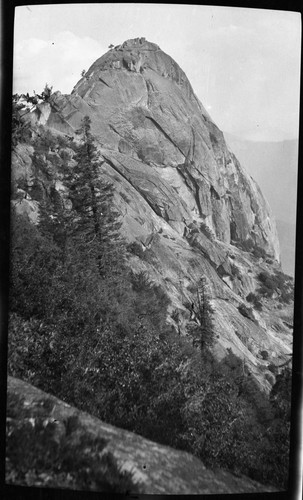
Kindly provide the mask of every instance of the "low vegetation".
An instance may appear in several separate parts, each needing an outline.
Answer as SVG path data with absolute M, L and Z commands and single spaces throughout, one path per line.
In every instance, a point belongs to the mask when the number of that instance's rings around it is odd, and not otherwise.
M 279 301 L 287 304 L 294 299 L 294 292 L 292 283 L 291 278 L 280 271 L 277 271 L 271 275 L 268 271 L 264 271 L 258 274 L 258 279 L 261 286 L 259 287 L 258 292 L 261 296 L 268 297 L 272 297 L 275 292 L 279 296 Z
M 262 309 L 262 304 L 258 296 L 258 295 L 255 294 L 251 292 L 247 295 L 246 300 L 251 303 L 252 303 L 255 309 L 259 311 L 263 310 Z
M 250 321 L 255 321 L 255 318 L 253 313 L 252 308 L 248 307 L 244 304 L 243 303 L 239 305 L 238 309 L 241 314 L 248 319 L 252 320 Z

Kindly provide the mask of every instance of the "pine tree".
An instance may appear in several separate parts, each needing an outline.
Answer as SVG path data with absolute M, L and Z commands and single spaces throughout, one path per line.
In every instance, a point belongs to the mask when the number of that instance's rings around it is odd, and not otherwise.
M 202 353 L 208 348 L 212 347 L 214 340 L 213 317 L 213 309 L 210 300 L 205 277 L 202 277 L 193 288 L 194 296 L 194 301 L 192 305 L 192 312 L 194 317 L 195 323 L 191 323 L 189 327 L 190 333 L 192 335 L 194 344 L 198 344 Z
M 111 183 L 103 180 L 100 168 L 104 162 L 94 143 L 93 137 L 90 130 L 91 122 L 89 117 L 85 116 L 78 132 L 81 136 L 80 144 L 77 148 L 75 157 L 76 165 L 67 172 L 65 182 L 69 190 L 69 197 L 72 203 L 72 209 L 69 216 L 69 228 L 72 234 L 73 240 L 80 253 L 83 253 L 90 262 L 95 262 L 100 276 L 104 277 L 109 272 L 117 272 L 124 260 L 124 247 L 120 239 L 119 230 L 121 224 L 118 220 L 118 215 L 113 206 L 114 189 Z
M 67 249 L 68 226 L 69 220 L 68 214 L 63 201 L 59 194 L 56 191 L 56 196 L 51 197 L 51 196 L 44 198 L 39 205 L 39 209 L 38 226 L 41 234 L 51 240 L 59 247 L 65 256 Z
M 24 109 L 13 100 L 12 103 L 12 136 L 11 140 L 12 144 L 12 149 L 15 149 L 19 142 L 25 142 L 29 139 L 31 134 L 30 129 L 30 122 L 25 120 L 25 116 L 29 111 Z

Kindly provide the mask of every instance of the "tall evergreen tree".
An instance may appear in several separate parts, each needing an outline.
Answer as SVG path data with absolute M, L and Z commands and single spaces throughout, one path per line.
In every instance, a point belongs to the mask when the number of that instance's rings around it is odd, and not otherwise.
M 213 316 L 213 309 L 210 300 L 205 277 L 201 277 L 192 289 L 194 296 L 194 301 L 192 305 L 192 315 L 195 322 L 192 322 L 189 327 L 190 333 L 193 338 L 193 343 L 199 346 L 202 353 L 213 345 L 214 341 Z
M 100 169 L 104 161 L 98 151 L 91 133 L 91 121 L 89 117 L 85 116 L 78 132 L 81 137 L 74 159 L 76 163 L 75 167 L 70 168 L 65 177 L 65 182 L 69 190 L 69 197 L 72 203 L 72 208 L 69 214 L 69 230 L 80 253 L 84 253 L 90 262 L 95 262 L 100 276 L 104 277 L 109 271 L 113 273 L 118 272 L 124 260 L 124 246 L 121 241 L 119 231 L 121 224 L 118 219 L 118 214 L 113 207 L 114 190 L 111 183 L 102 179 L 102 173 Z

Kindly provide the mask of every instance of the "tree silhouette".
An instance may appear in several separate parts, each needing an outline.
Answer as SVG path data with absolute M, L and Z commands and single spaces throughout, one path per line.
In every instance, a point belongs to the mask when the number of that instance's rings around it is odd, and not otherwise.
M 43 100 L 46 101 L 48 101 L 52 93 L 53 86 L 50 87 L 47 83 L 46 83 L 43 91 L 41 95 Z

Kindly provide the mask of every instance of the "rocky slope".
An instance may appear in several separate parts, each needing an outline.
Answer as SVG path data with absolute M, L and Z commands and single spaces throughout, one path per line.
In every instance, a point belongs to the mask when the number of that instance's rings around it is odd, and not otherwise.
M 243 476 L 239 477 L 222 470 L 211 471 L 205 467 L 201 461 L 188 453 L 157 444 L 128 431 L 116 428 L 70 406 L 56 398 L 19 379 L 8 377 L 8 388 L 7 445 L 9 450 L 10 441 L 17 429 L 33 429 L 37 428 L 36 437 L 43 447 L 43 435 L 39 423 L 43 422 L 44 431 L 47 435 L 47 450 L 50 457 L 53 446 L 62 441 L 66 442 L 64 452 L 77 445 L 78 453 L 87 456 L 87 449 L 81 449 L 82 438 L 93 438 L 96 447 L 96 439 L 103 447 L 99 460 L 99 475 L 104 476 L 103 485 L 97 485 L 92 482 L 86 489 L 95 489 L 107 492 L 118 491 L 123 493 L 123 488 L 113 489 L 113 470 L 105 468 L 101 458 L 108 454 L 113 456 L 119 469 L 120 481 L 123 473 L 131 474 L 133 485 L 128 480 L 126 493 L 163 494 L 205 494 L 274 492 L 274 488 L 262 485 Z M 18 448 L 14 447 L 14 455 L 8 454 L 6 477 L 7 482 L 21 485 L 57 487 L 56 478 L 50 468 L 39 475 L 28 470 L 30 467 L 19 442 Z M 71 487 L 61 480 L 60 488 Z M 93 465 L 92 455 L 87 463 L 88 467 Z M 14 477 L 22 471 L 19 481 Z M 41 462 L 46 449 L 42 450 Z M 53 432 L 50 441 L 50 431 L 51 427 Z M 20 478 L 24 474 L 26 482 Z M 33 441 L 30 446 L 36 446 Z M 65 477 L 72 476 L 72 472 Z
M 77 139 L 76 132 L 85 114 L 91 118 L 93 132 L 103 159 L 101 168 L 103 176 L 111 180 L 115 187 L 115 201 L 123 222 L 122 233 L 134 250 L 129 262 L 135 271 L 144 270 L 166 290 L 171 300 L 168 320 L 186 336 L 186 326 L 190 320 L 188 305 L 192 300 L 190 288 L 203 274 L 206 278 L 215 313 L 215 327 L 217 338 L 215 350 L 219 358 L 224 357 L 227 348 L 232 348 L 235 354 L 245 359 L 251 371 L 267 391 L 275 379 L 267 368 L 270 362 L 278 366 L 287 360 L 292 348 L 292 305 L 277 304 L 282 291 L 277 289 L 271 298 L 261 298 L 263 311 L 258 311 L 245 299 L 249 293 L 256 293 L 260 285 L 258 277 L 261 271 L 273 275 L 279 272 L 280 252 L 276 229 L 269 207 L 255 181 L 247 174 L 226 144 L 222 133 L 214 123 L 195 95 L 187 77 L 177 64 L 156 45 L 141 38 L 127 41 L 109 51 L 96 61 L 76 85 L 70 96 L 55 92 L 48 101 L 39 104 L 26 116 L 35 131 L 40 124 L 55 133 Z M 32 164 L 30 145 L 19 145 L 13 155 L 13 179 L 37 177 Z M 41 175 L 37 182 L 46 194 L 51 188 L 65 192 L 54 165 L 61 161 L 55 150 L 48 156 L 49 172 Z M 32 199 L 18 199 L 17 208 L 28 213 L 34 221 L 38 212 L 37 196 L 32 193 Z M 66 161 L 72 161 L 73 151 L 66 148 Z M 265 361 L 259 353 L 265 349 L 270 357 Z

